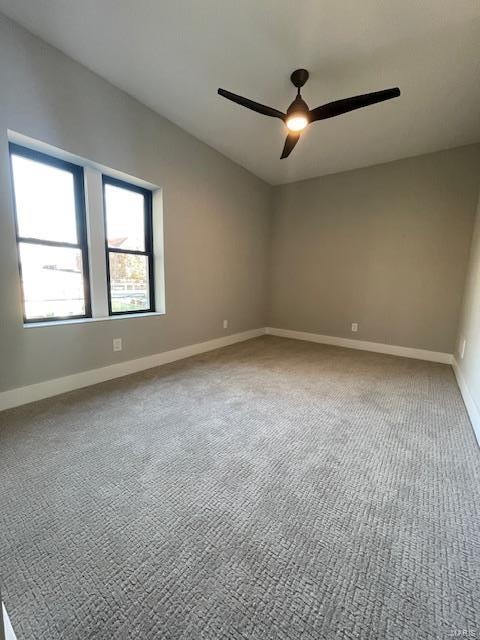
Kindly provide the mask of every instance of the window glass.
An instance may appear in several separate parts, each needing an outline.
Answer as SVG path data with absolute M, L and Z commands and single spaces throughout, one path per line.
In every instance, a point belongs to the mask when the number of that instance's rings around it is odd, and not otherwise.
M 111 309 L 113 313 L 139 311 L 144 311 L 150 309 L 149 290 L 148 257 L 143 255 L 124 253 L 109 252 L 109 257 L 110 275 Z
M 105 200 L 107 239 L 109 248 L 117 248 L 127 250 L 145 251 L 145 233 L 144 218 L 145 204 L 143 194 L 107 183 L 105 187 Z
M 154 310 L 153 262 L 152 206 L 152 193 L 146 189 L 103 175 L 107 258 L 109 309 L 110 314 L 140 313 Z
M 12 164 L 18 232 L 21 237 L 67 242 L 74 244 L 78 241 L 77 234 L 74 186 L 74 179 L 71 172 L 18 155 L 12 154 Z
M 91 316 L 88 277 L 88 260 L 84 200 L 83 169 L 78 166 L 11 143 L 10 150 L 17 230 L 19 262 L 22 284 L 24 315 L 24 322 L 81 317 Z
M 19 246 L 24 298 L 25 316 L 28 319 L 80 316 L 85 315 L 82 254 L 81 249 L 49 246 L 20 242 Z

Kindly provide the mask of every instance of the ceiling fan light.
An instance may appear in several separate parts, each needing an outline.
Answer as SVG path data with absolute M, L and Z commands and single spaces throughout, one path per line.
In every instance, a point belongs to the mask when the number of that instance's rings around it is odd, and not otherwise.
M 308 124 L 308 120 L 306 116 L 301 114 L 296 114 L 289 116 L 287 120 L 286 119 L 286 124 L 289 130 L 295 132 L 302 131 Z

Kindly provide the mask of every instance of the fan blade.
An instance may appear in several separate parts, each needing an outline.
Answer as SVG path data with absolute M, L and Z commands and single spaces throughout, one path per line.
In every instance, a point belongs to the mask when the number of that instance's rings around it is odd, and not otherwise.
M 328 103 L 311 110 L 310 113 L 311 122 L 330 118 L 364 107 L 374 104 L 400 96 L 400 91 L 398 87 L 356 96 Z
M 287 136 L 280 160 L 288 157 L 300 138 L 300 132 L 296 132 L 294 133 L 292 132 L 287 135 Z
M 285 114 L 278 110 L 268 106 L 264 105 L 225 90 L 220 88 L 218 90 L 218 94 L 238 104 L 261 114 L 271 117 L 279 118 L 283 120 L 285 118 Z

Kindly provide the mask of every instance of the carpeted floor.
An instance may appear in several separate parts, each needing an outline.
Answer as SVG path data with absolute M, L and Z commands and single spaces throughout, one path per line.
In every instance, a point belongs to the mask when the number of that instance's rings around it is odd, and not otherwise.
M 265 337 L 0 414 L 0 570 L 4 600 L 19 640 L 198 640 L 316 640 L 329 639 L 434 640 L 458 636 L 480 638 L 480 454 L 451 370 L 448 366 L 271 337 Z

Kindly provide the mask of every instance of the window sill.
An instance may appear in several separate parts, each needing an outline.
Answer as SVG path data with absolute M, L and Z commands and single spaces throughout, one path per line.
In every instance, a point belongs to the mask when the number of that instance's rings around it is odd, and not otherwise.
M 49 327 L 64 325 L 86 324 L 91 323 L 125 319 L 141 318 L 166 315 L 164 312 L 149 312 L 145 313 L 134 313 L 95 318 L 82 318 L 50 321 L 38 322 L 24 323 L 23 327 L 28 329 L 32 328 Z

